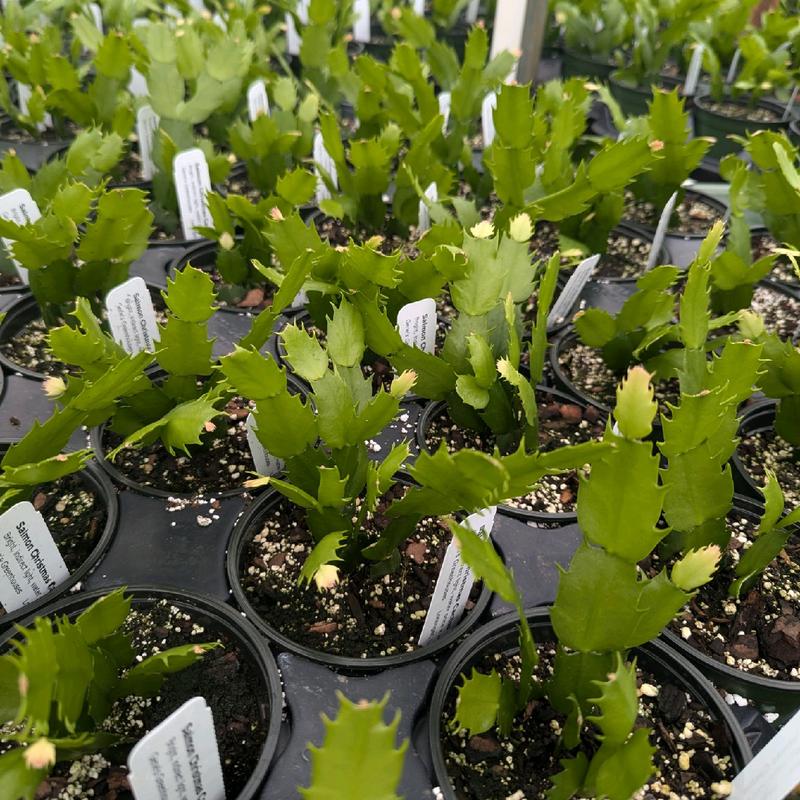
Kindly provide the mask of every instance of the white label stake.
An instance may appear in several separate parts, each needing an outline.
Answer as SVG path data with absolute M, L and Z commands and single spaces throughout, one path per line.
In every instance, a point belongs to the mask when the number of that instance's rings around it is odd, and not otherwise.
M 153 158 L 154 137 L 160 122 L 159 117 L 149 105 L 144 105 L 137 111 L 136 120 L 136 127 L 141 165 L 141 175 L 144 180 L 151 180 L 155 173 L 155 164 Z
M 107 295 L 105 303 L 110 327 L 113 338 L 131 355 L 144 351 L 154 352 L 155 348 L 154 344 L 160 338 L 151 296 L 142 277 L 133 277 L 112 289 Z
M 686 79 L 684 85 L 684 96 L 692 96 L 696 93 L 704 52 L 704 45 L 698 43 L 694 49 L 687 71 Z
M 430 229 L 431 225 L 430 211 L 424 200 L 420 200 L 418 208 L 418 233 L 420 234 Z M 425 196 L 430 202 L 434 203 L 438 201 L 438 188 L 436 182 L 431 182 L 424 192 Z
M 19 225 L 26 225 L 37 221 L 41 216 L 38 206 L 26 189 L 17 189 L 0 196 L 0 217 L 6 220 L 12 221 Z M 29 283 L 28 270 L 20 265 L 18 261 L 12 257 L 13 262 L 21 279 L 25 284 Z M 3 244 L 10 253 L 12 241 L 3 237 Z
M 253 81 L 248 88 L 247 95 L 248 114 L 251 123 L 258 117 L 262 115 L 269 116 L 270 110 L 265 81 L 261 78 Z
M 416 15 L 422 17 L 424 16 L 425 8 L 425 0 L 413 0 L 413 10 Z
M 436 316 L 436 304 L 433 298 L 427 298 L 404 305 L 397 313 L 397 327 L 401 338 L 405 344 L 421 349 L 428 353 L 434 353 L 437 321 Z
M 285 16 L 286 24 L 286 34 L 287 54 L 296 56 L 299 55 L 301 44 L 301 39 L 297 29 L 293 15 L 287 12 Z M 296 7 L 297 16 L 301 24 L 305 25 L 308 24 L 308 11 L 310 0 L 298 0 Z
M 789 120 L 792 113 L 792 109 L 797 98 L 798 92 L 798 85 L 796 84 L 793 88 L 792 92 L 788 101 L 786 107 L 782 116 L 782 121 L 786 121 Z
M 550 330 L 565 321 L 575 304 L 597 265 L 600 259 L 600 254 L 595 254 L 583 260 L 574 270 L 561 293 L 552 306 L 547 321 L 547 328 Z
M 478 15 L 480 3 L 480 0 L 470 0 L 465 12 L 465 19 L 468 24 L 472 24 L 476 22 Z
M 184 238 L 188 240 L 200 239 L 201 235 L 194 230 L 196 226 L 212 226 L 213 222 L 207 204 L 207 194 L 211 189 L 211 185 L 208 165 L 203 151 L 197 147 L 178 153 L 173 162 L 173 176 L 178 200 L 181 222 Z
M 493 28 L 490 56 L 492 59 L 507 49 L 518 58 L 521 52 L 523 30 L 524 32 L 528 4 L 528 0 L 497 0 Z M 508 75 L 508 80 L 516 79 L 517 74 L 517 63 Z
M 649 270 L 655 266 L 663 246 L 664 240 L 669 226 L 670 220 L 676 204 L 678 195 L 677 190 L 667 202 L 660 217 L 648 257 L 646 268 Z
M 322 201 L 332 197 L 331 192 L 323 179 L 321 170 L 327 173 L 335 187 L 338 186 L 338 177 L 335 163 L 325 147 L 321 132 L 317 132 L 314 137 L 313 146 L 313 156 L 315 173 L 317 177 L 316 194 L 316 201 L 318 206 Z
M 128 759 L 129 779 L 134 797 L 138 800 L 153 800 L 179 798 L 183 800 L 225 800 L 224 784 L 212 713 L 203 697 L 195 697 L 188 701 L 145 736 L 133 747 Z
M 752 800 L 752 798 L 764 798 L 764 800 L 777 800 L 788 795 L 800 781 L 800 713 L 795 713 L 783 728 L 767 743 L 732 781 L 731 800 Z
M 104 28 L 102 10 L 99 4 L 94 2 L 88 4 L 88 7 L 93 19 L 95 25 L 100 33 L 104 33 Z
M 57 547 L 42 515 L 29 501 L 17 503 L 0 517 L 0 603 L 8 614 L 45 595 L 69 576 L 69 571 Z
M 419 641 L 420 647 L 437 639 L 458 622 L 463 612 L 474 582 L 474 575 L 468 566 L 462 562 L 459 548 L 451 541 L 445 554 Z M 494 523 L 497 507 L 493 506 L 471 515 L 461 524 L 484 538 L 489 537 Z
M 25 117 L 29 116 L 29 102 L 32 95 L 32 90 L 30 86 L 21 82 L 17 82 L 17 95 L 20 114 Z M 45 112 L 43 120 L 36 125 L 38 131 L 43 131 L 53 126 L 52 115 Z
M 280 459 L 270 454 L 257 437 L 257 425 L 254 417 L 251 412 L 246 419 L 247 439 L 248 444 L 255 468 L 259 475 L 266 476 L 271 476 L 280 473 L 284 467 L 284 462 Z
M 730 84 L 734 81 L 738 68 L 739 62 L 741 58 L 741 50 L 737 47 L 733 55 L 726 78 L 725 83 Z
M 481 111 L 481 115 L 483 142 L 484 149 L 488 148 L 492 143 L 495 137 L 494 112 L 497 106 L 497 94 L 492 91 L 485 96 L 482 102 Z
M 369 0 L 355 0 L 353 6 L 354 19 L 353 32 L 354 40 L 360 42 L 369 42 L 371 38 L 371 34 L 370 5 Z
M 450 116 L 451 102 L 452 97 L 450 92 L 440 92 L 438 96 L 439 113 L 443 116 L 442 133 L 446 134 Z

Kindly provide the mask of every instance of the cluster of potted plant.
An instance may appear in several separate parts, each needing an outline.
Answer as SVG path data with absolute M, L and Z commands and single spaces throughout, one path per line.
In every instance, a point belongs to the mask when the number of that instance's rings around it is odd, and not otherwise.
M 715 687 L 742 695 L 764 712 L 788 714 L 800 706 L 800 607 L 797 526 L 800 521 L 800 156 L 788 130 L 799 33 L 782 7 L 753 20 L 751 5 L 688 0 L 672 15 L 660 3 L 555 2 L 549 45 L 562 46 L 564 78 L 533 86 L 509 80 L 517 55 L 491 46 L 504 7 L 449 0 L 427 3 L 100 3 L 8 2 L 1 22 L 0 236 L 3 241 L 0 335 L 0 788 L 8 798 L 131 797 L 182 778 L 184 746 L 192 780 L 216 797 L 432 798 L 434 786 L 446 798 L 725 797 L 752 753 L 745 733 Z M 683 86 L 694 45 L 701 46 L 712 113 L 748 108 L 735 140 L 701 127 L 702 95 Z M 686 185 L 712 155 L 726 204 Z M 766 93 L 782 104 L 780 125 L 751 125 Z M 191 713 L 191 725 L 166 748 L 170 768 L 157 767 L 161 736 Z M 613 125 L 596 127 L 601 106 Z

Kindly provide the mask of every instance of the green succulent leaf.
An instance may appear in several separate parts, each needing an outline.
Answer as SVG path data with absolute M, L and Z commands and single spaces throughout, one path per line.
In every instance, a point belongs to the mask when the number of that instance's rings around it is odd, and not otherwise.
M 466 730 L 471 735 L 479 734 L 491 729 L 495 725 L 500 708 L 502 685 L 502 679 L 494 669 L 488 674 L 479 673 L 474 667 L 470 676 L 462 675 L 462 683 L 458 686 L 454 721 L 454 725 L 460 730 Z
M 301 788 L 300 792 L 306 800 L 334 800 L 345 797 L 355 800 L 401 800 L 395 791 L 399 783 L 408 742 L 404 741 L 400 747 L 396 747 L 397 731 L 400 719 L 399 711 L 389 725 L 383 722 L 388 696 L 379 702 L 352 702 L 339 691 L 339 713 L 335 720 L 324 717 L 325 737 L 321 746 L 310 745 L 311 759 L 311 785 L 307 788 Z

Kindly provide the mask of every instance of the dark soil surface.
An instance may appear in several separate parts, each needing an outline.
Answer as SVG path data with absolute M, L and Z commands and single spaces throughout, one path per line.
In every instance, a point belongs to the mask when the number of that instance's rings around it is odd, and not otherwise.
M 780 256 L 775 259 L 773 269 L 769 277 L 795 288 L 800 288 L 800 281 L 790 261 L 784 256 Z M 751 235 L 751 246 L 752 256 L 754 261 L 770 253 L 773 248 L 781 246 L 768 232 L 756 232 Z
M 646 267 L 651 248 L 651 242 L 643 238 L 628 235 L 613 230 L 609 236 L 607 252 L 602 255 L 594 272 L 593 278 L 607 278 L 630 279 L 638 278 L 644 271 Z
M 299 645 L 338 655 L 361 658 L 395 655 L 416 650 L 446 549 L 452 537 L 449 531 L 435 518 L 424 518 L 412 535 L 400 545 L 400 566 L 395 572 L 378 578 L 370 577 L 368 566 L 361 566 L 350 574 L 340 571 L 338 584 L 331 589 L 319 591 L 314 583 L 304 589 L 298 586 L 300 571 L 314 544 L 305 519 L 305 512 L 282 498 L 263 522 L 263 527 L 254 529 L 241 566 L 240 583 L 257 612 L 268 624 Z M 374 541 L 390 521 L 383 514 L 390 496 L 398 498 L 407 490 L 397 483 L 382 500 L 374 517 L 368 518 L 364 528 L 368 540 Z M 474 586 L 467 607 L 469 611 L 479 594 L 480 587 Z
M 735 565 L 755 539 L 758 520 L 744 513 L 735 510 L 727 517 L 732 539 L 713 580 L 701 588 L 688 607 L 669 625 L 674 633 L 700 652 L 722 663 L 748 673 L 784 680 L 800 680 L 800 541 L 795 537 L 791 538 L 782 552 L 764 571 L 749 590 L 737 598 L 729 597 L 728 588 L 735 579 Z M 658 558 L 654 557 L 653 567 L 658 568 Z
M 576 389 L 595 401 L 612 409 L 616 402 L 616 389 L 623 376 L 616 375 L 603 361 L 600 350 L 588 346 L 576 340 L 559 353 L 558 362 L 566 378 Z M 666 402 L 677 403 L 679 396 L 679 387 L 677 379 L 670 379 L 666 381 L 658 381 L 654 384 L 655 396 L 663 412 Z
M 727 101 L 720 102 L 710 101 L 705 101 L 701 104 L 703 109 L 730 119 L 743 120 L 749 122 L 765 122 L 769 123 L 781 121 L 781 116 L 773 109 L 756 105 Z
M 4 272 L 0 272 L 0 288 L 11 287 L 18 287 L 22 288 L 24 284 L 19 276 L 16 272 Z
M 800 503 L 800 450 L 784 440 L 775 431 L 773 427 L 763 431 L 744 433 L 736 451 L 744 467 L 759 486 L 766 482 L 766 469 L 774 471 L 783 491 L 787 508 L 792 509 Z
M 112 186 L 128 186 L 142 182 L 144 179 L 142 176 L 142 164 L 137 147 L 130 147 L 125 155 L 116 167 L 112 172 Z
M 602 438 L 605 422 L 604 413 L 594 406 L 582 406 L 552 395 L 537 392 L 537 402 L 539 415 L 539 449 L 546 452 L 565 446 Z M 558 475 L 546 475 L 529 494 L 509 501 L 508 505 L 519 510 L 542 514 L 575 513 L 579 479 L 577 470 L 570 470 Z M 426 434 L 426 445 L 431 450 L 437 449 L 441 441 L 445 440 L 449 453 L 469 447 L 491 453 L 495 445 L 493 437 L 467 429 L 460 428 L 453 423 L 445 406 L 439 415 L 432 418 L 430 427 Z
M 682 202 L 676 206 L 668 232 L 683 235 L 696 235 L 705 236 L 715 221 L 721 218 L 721 213 L 717 208 L 704 201 L 700 196 L 687 192 Z M 626 220 L 655 228 L 658 223 L 663 208 L 657 208 L 651 203 L 635 198 L 632 192 L 626 190 L 624 216 Z
M 55 359 L 49 348 L 48 338 L 49 330 L 42 318 L 35 318 L 19 329 L 10 339 L 0 342 L 0 352 L 11 362 L 48 376 L 63 377 L 70 373 L 67 365 Z
M 4 341 L 0 341 L 0 353 L 13 363 L 50 377 L 65 377 L 72 372 L 69 366 L 57 360 L 50 349 L 48 337 L 50 330 L 42 318 L 37 316 L 26 323 Z M 157 323 L 166 323 L 166 306 L 159 290 L 152 287 L 149 291 L 155 311 Z M 105 320 L 105 309 L 102 316 Z
M 564 716 L 557 712 L 546 699 L 534 699 L 516 720 L 508 738 L 502 738 L 494 731 L 470 737 L 465 731 L 448 732 L 455 700 L 454 690 L 442 721 L 444 754 L 452 784 L 459 800 L 538 800 L 546 797 L 554 775 L 562 770 L 558 760 L 570 754 L 560 748 Z M 654 758 L 656 773 L 634 797 L 638 800 L 718 798 L 722 796 L 734 771 L 725 727 L 710 715 L 703 705 L 686 693 L 682 686 L 658 678 L 640 669 L 638 673 L 639 695 L 639 715 L 635 726 L 652 728 L 651 743 L 657 748 Z M 497 653 L 485 656 L 478 669 L 486 674 L 492 668 L 511 677 L 519 673 L 519 657 Z M 541 656 L 536 680 L 541 683 L 549 678 L 555 653 L 552 643 L 536 642 Z M 583 746 L 589 758 L 597 745 L 589 723 L 584 727 Z
M 800 300 L 792 297 L 767 284 L 761 284 L 755 287 L 750 308 L 763 317 L 766 331 L 777 333 L 782 340 L 795 340 L 800 332 Z
M 370 232 L 363 230 L 354 231 L 342 221 L 329 217 L 325 217 L 320 220 L 315 220 L 316 226 L 320 236 L 334 246 L 347 246 L 351 238 L 358 243 L 365 241 L 373 237 Z M 387 214 L 384 226 L 384 232 L 380 237 L 379 251 L 385 255 L 401 250 L 408 258 L 415 258 L 418 254 L 417 248 L 411 237 L 389 232 L 394 221 L 390 214 Z
M 43 516 L 70 573 L 82 566 L 91 553 L 102 535 L 107 519 L 107 508 L 102 497 L 91 488 L 90 484 L 82 479 L 79 472 L 37 487 L 32 494 L 32 504 Z M 0 618 L 6 612 L 0 607 Z
M 195 664 L 168 678 L 158 696 L 151 699 L 129 697 L 116 703 L 105 723 L 106 729 L 127 736 L 134 743 L 194 696 L 203 696 L 212 710 L 227 797 L 236 798 L 251 775 L 267 736 L 269 714 L 280 712 L 269 708 L 267 690 L 254 664 L 226 632 L 200 613 L 192 614 L 164 601 L 160 601 L 149 610 L 132 610 L 125 624 L 126 631 L 132 633 L 135 651 L 144 657 L 177 645 L 219 642 L 224 646 L 208 652 Z M 40 800 L 59 800 L 64 797 L 103 800 L 133 800 L 127 776 L 126 761 L 130 746 L 124 746 L 112 752 L 84 757 L 76 762 L 58 764 L 52 776 L 41 784 L 35 796 Z
M 67 122 L 63 130 L 58 131 L 53 128 L 47 128 L 38 132 L 34 135 L 26 130 L 14 127 L 14 123 L 10 122 L 0 127 L 0 140 L 25 144 L 48 143 L 58 143 L 70 140 L 75 137 L 79 130 L 78 126 L 71 122 Z
M 159 441 L 140 447 L 128 447 L 119 453 L 113 463 L 116 468 L 132 481 L 138 484 L 181 494 L 206 495 L 240 488 L 255 469 L 247 442 L 246 420 L 252 407 L 240 398 L 234 398 L 226 407 L 223 413 L 213 419 L 214 430 L 205 432 L 203 445 L 190 445 L 188 456 L 179 450 L 172 456 Z M 104 452 L 109 452 L 120 444 L 124 439 L 106 429 L 103 434 Z

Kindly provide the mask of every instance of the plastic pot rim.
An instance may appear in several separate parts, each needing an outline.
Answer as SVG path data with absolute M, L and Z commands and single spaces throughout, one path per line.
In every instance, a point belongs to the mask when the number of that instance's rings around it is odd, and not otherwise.
M 577 522 L 577 511 L 571 512 L 537 512 L 519 508 L 503 503 L 498 505 L 498 510 L 508 516 L 524 522 L 529 522 L 553 524 L 559 526 L 569 525 Z M 426 434 L 430 426 L 432 418 L 447 406 L 447 401 L 443 400 L 427 402 L 416 424 L 415 433 L 416 440 L 421 452 L 433 453 L 426 441 Z M 550 394 L 571 404 L 584 407 L 593 406 L 604 416 L 609 415 L 597 402 L 578 399 L 561 389 L 540 384 L 535 387 L 537 392 Z
M 506 614 L 480 627 L 452 653 L 441 669 L 432 694 L 427 728 L 432 765 L 435 777 L 445 800 L 458 800 L 451 786 L 441 746 L 441 716 L 450 691 L 466 665 L 478 653 L 491 647 L 518 624 L 517 614 Z M 678 652 L 656 638 L 633 650 L 655 661 L 681 679 L 684 688 L 690 688 L 695 698 L 700 700 L 706 708 L 712 711 L 725 726 L 730 736 L 732 756 L 740 771 L 752 757 L 752 751 L 744 733 L 727 705 L 719 696 L 713 686 L 701 672 Z M 526 609 L 526 619 L 535 626 L 550 628 L 550 610 L 546 608 Z
M 177 605 L 182 605 L 213 618 L 215 622 L 231 632 L 256 665 L 264 680 L 269 697 L 269 718 L 266 737 L 259 757 L 245 786 L 233 800 L 253 800 L 258 794 L 276 752 L 282 720 L 282 685 L 278 667 L 266 643 L 249 621 L 229 606 L 211 597 L 187 590 L 178 591 L 147 584 L 137 584 L 130 586 L 124 586 L 126 593 L 143 602 L 164 599 Z M 113 586 L 95 590 L 54 602 L 24 620 L 23 625 L 29 624 L 34 616 L 51 616 L 56 613 L 76 613 L 120 586 Z M 12 630 L 0 637 L 0 647 L 6 645 L 16 632 Z
M 252 605 L 240 582 L 240 564 L 245 549 L 267 511 L 284 498 L 277 491 L 269 489 L 244 511 L 235 524 L 227 549 L 225 566 L 230 591 L 238 608 L 265 637 L 283 649 L 318 663 L 352 674 L 372 673 L 430 658 L 454 644 L 459 638 L 470 631 L 487 607 L 492 594 L 486 585 L 482 585 L 480 594 L 473 608 L 465 613 L 459 623 L 436 640 L 412 651 L 390 655 L 362 658 L 333 654 L 299 644 L 270 625 Z

